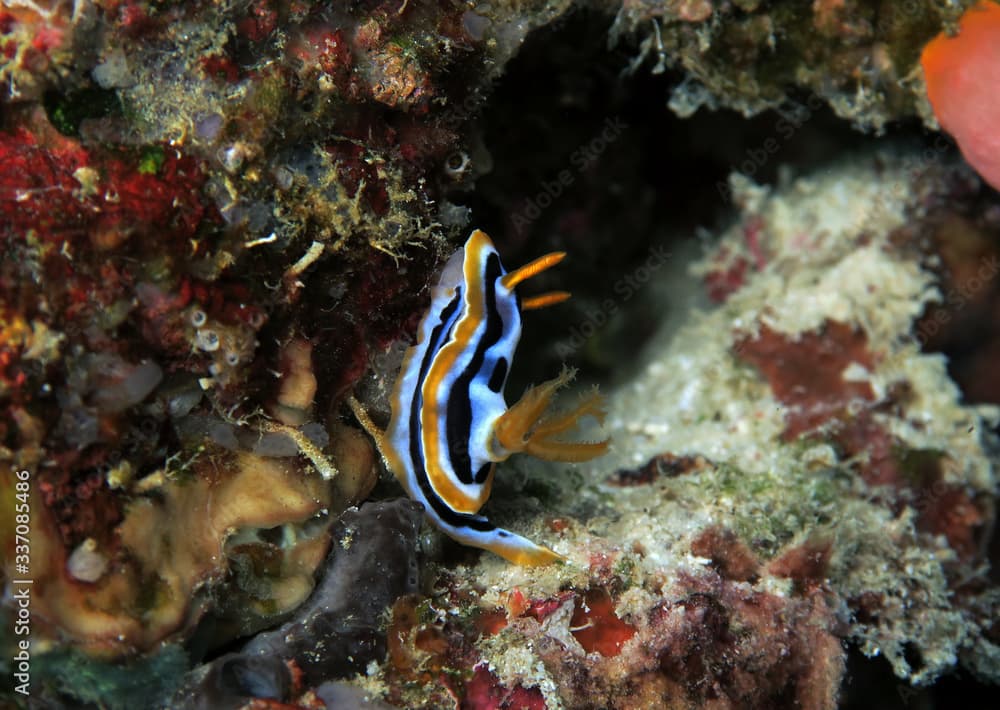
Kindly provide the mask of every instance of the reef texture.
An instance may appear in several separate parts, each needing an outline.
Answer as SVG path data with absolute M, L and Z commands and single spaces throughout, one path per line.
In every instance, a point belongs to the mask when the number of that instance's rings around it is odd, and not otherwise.
M 216 660 L 199 680 L 215 689 L 195 697 L 233 704 L 252 696 L 301 703 L 348 694 L 352 702 L 417 707 L 686 707 L 834 706 L 844 671 L 844 640 L 887 657 L 900 678 L 926 684 L 958 662 L 995 681 L 995 596 L 984 575 L 982 543 L 993 521 L 995 481 L 985 450 L 995 407 L 962 407 L 940 356 L 924 354 L 920 347 L 997 286 L 996 256 L 976 241 L 999 227 L 978 201 L 968 169 L 903 151 L 860 156 L 768 191 L 734 175 L 731 195 L 741 207 L 741 217 L 693 270 L 722 304 L 661 335 L 641 376 L 613 395 L 608 425 L 616 440 L 616 457 L 584 472 L 526 470 L 527 489 L 549 491 L 547 516 L 534 503 L 514 520 L 553 542 L 572 562 L 538 571 L 514 567 L 487 555 L 460 565 L 440 559 L 420 590 L 403 572 L 413 564 L 414 510 L 397 543 L 409 539 L 382 577 L 400 579 L 383 598 L 373 579 L 363 584 L 375 601 L 353 614 L 323 599 L 373 571 L 343 569 L 369 557 L 368 543 L 383 552 L 393 547 L 348 512 L 334 531 L 336 551 L 327 581 L 290 625 L 252 641 L 241 654 Z M 327 684 L 302 693 L 324 676 L 357 671 L 327 645 L 342 634 L 321 632 L 345 617 L 371 619 L 400 591 L 415 592 L 394 602 L 388 629 L 386 661 L 367 666 L 351 685 Z M 936 260 L 926 255 L 944 231 L 966 256 Z M 367 505 L 361 514 L 376 519 L 383 506 Z M 354 661 L 381 660 L 369 647 Z
M 14 573 L 15 520 L 0 514 L 3 582 L 30 575 L 34 701 L 125 709 L 169 698 L 182 685 L 191 703 L 441 707 L 833 706 L 844 671 L 844 640 L 887 657 L 899 678 L 926 684 L 959 662 L 996 681 L 998 597 L 985 579 L 983 542 L 994 521 L 995 479 L 986 451 L 997 413 L 988 406 L 961 406 L 942 357 L 924 353 L 976 333 L 990 346 L 968 355 L 958 379 L 974 401 L 998 401 L 997 210 L 968 171 L 946 164 L 947 144 L 930 156 L 860 155 L 822 174 L 768 190 L 735 176 L 723 196 L 740 209 L 738 221 L 701 260 L 685 291 L 708 294 L 718 305 L 665 330 L 644 370 L 609 398 L 613 456 L 576 472 L 513 462 L 501 471 L 494 508 L 498 519 L 554 545 L 570 564 L 526 571 L 425 536 L 421 545 L 432 564 L 417 572 L 416 512 L 405 502 L 359 505 L 376 487 L 379 468 L 372 445 L 343 413 L 342 396 L 354 389 L 379 418 L 404 345 L 424 309 L 430 275 L 468 227 L 469 210 L 457 203 L 492 166 L 476 124 L 494 81 L 531 31 L 556 25 L 576 6 L 571 0 L 485 3 L 445 2 L 17 2 L 0 10 L 0 506 L 14 510 L 18 470 L 31 473 L 30 569 Z M 714 2 L 588 3 L 606 12 L 611 37 L 640 64 L 682 72 L 669 105 L 685 117 L 701 104 L 758 112 L 806 91 L 861 127 L 918 115 L 933 123 L 917 64 L 923 43 L 955 24 L 966 3 Z M 0 626 L 0 670 L 9 675 L 12 624 Z M 240 652 L 192 665 L 264 630 Z M 591 255 L 614 243 L 580 238 Z
M 385 658 L 386 645 L 383 615 L 398 597 L 415 592 L 418 587 L 417 535 L 424 514 L 420 505 L 403 498 L 391 501 L 370 503 L 344 513 L 331 531 L 334 543 L 323 573 L 323 581 L 287 624 L 255 636 L 239 653 L 228 653 L 194 672 L 172 706 L 222 710 L 241 707 L 255 698 L 289 702 L 304 689 L 318 688 L 326 681 L 362 672 L 369 662 Z
M 945 27 L 953 29 L 964 8 L 971 6 L 974 0 L 945 3 L 921 0 L 905 3 L 874 3 L 861 0 L 815 0 L 809 4 L 792 0 L 629 0 L 623 3 L 611 31 L 612 38 L 631 33 L 644 37 L 634 67 L 650 62 L 654 73 L 677 68 L 685 77 L 670 97 L 669 106 L 680 115 L 689 116 L 700 107 L 729 107 L 750 116 L 767 108 L 789 108 L 788 121 L 797 126 L 824 103 L 860 127 L 881 130 L 888 121 L 920 115 L 933 125 L 918 63 L 923 46 Z M 787 100 L 808 95 L 806 117 Z
M 396 604 L 391 624 L 389 660 L 359 682 L 397 706 L 438 708 L 458 699 L 468 708 L 835 707 L 845 670 L 845 642 L 888 660 L 899 679 L 927 685 L 960 663 L 995 683 L 1000 653 L 994 625 L 1000 596 L 985 572 L 985 548 L 994 520 L 996 482 L 991 460 L 997 407 L 963 405 L 941 356 L 922 351 L 931 304 L 957 305 L 952 288 L 962 289 L 962 310 L 995 286 L 1000 267 L 994 251 L 964 263 L 975 275 L 954 286 L 929 248 L 943 221 L 960 213 L 993 235 L 1000 226 L 982 215 L 984 193 L 968 168 L 925 154 L 889 150 L 859 155 L 769 190 L 734 174 L 730 194 L 740 209 L 739 219 L 692 268 L 720 304 L 665 329 L 649 346 L 646 364 L 632 380 L 611 394 L 606 429 L 615 444 L 609 457 L 573 471 L 520 464 L 520 502 L 528 491 L 545 492 L 545 509 L 520 503 L 520 513 L 499 504 L 500 516 L 570 558 L 568 564 L 540 569 L 516 568 L 488 555 L 462 565 L 438 567 L 433 590 Z M 676 270 L 661 277 L 678 292 L 691 287 Z
M 105 689 L 126 687 L 128 662 L 176 678 L 185 654 L 154 655 L 183 641 L 193 657 L 281 621 L 310 595 L 339 514 L 368 495 L 377 475 L 371 442 L 341 420 L 340 399 L 365 371 L 372 356 L 411 332 L 429 272 L 467 221 L 467 211 L 447 201 L 446 192 L 466 190 L 483 167 L 469 158 L 469 123 L 479 110 L 490 83 L 532 28 L 560 14 L 566 3 L 527 8 L 525 17 L 449 3 L 418 3 L 128 2 L 4 2 L 0 18 L 0 500 L 13 511 L 17 470 L 31 475 L 32 642 L 37 668 L 35 694 L 67 692 L 82 700 L 100 699 L 93 665 L 78 679 L 59 658 L 107 660 Z M 2 517 L 3 579 L 13 579 L 14 520 Z

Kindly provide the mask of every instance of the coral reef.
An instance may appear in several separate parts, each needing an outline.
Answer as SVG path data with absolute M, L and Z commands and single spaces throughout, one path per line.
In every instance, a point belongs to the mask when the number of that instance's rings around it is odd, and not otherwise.
M 330 680 L 363 671 L 369 662 L 385 657 L 386 640 L 379 619 L 395 599 L 418 589 L 417 537 L 423 512 L 420 506 L 404 498 L 382 502 L 372 502 L 345 512 L 331 530 L 334 545 L 327 561 L 323 581 L 297 610 L 293 619 L 278 628 L 257 635 L 237 654 L 228 654 L 195 671 L 174 702 L 175 707 L 210 708 L 237 708 L 254 698 L 288 701 L 304 688 L 315 688 Z M 333 697 L 334 688 L 327 691 Z
M 14 502 L 17 470 L 30 473 L 35 652 L 54 651 L 48 669 L 72 650 L 114 668 L 115 661 L 142 663 L 165 641 L 188 641 L 198 655 L 282 620 L 308 597 L 330 539 L 328 529 L 344 509 L 366 497 L 375 482 L 371 442 L 339 421 L 337 401 L 366 369 L 370 355 L 411 331 L 429 271 L 468 216 L 444 197 L 463 178 L 445 165 L 464 144 L 494 70 L 514 53 L 524 33 L 562 10 L 546 7 L 528 24 L 454 5 L 371 3 L 339 10 L 318 2 L 286 7 L 271 3 L 8 3 L 0 12 L 0 163 L 0 457 L 4 465 L 0 497 Z M 71 674 L 37 677 L 41 693 L 75 692 Z M 13 579 L 14 526 L 3 523 L 4 581 Z
M 919 115 L 931 121 L 922 83 L 915 77 L 922 47 L 944 27 L 951 27 L 973 0 L 952 3 L 914 2 L 905 5 L 868 3 L 855 0 L 817 0 L 807 6 L 793 0 L 766 3 L 755 0 L 641 0 L 625 3 L 616 17 L 611 37 L 640 33 L 644 38 L 633 68 L 651 59 L 655 73 L 675 68 L 683 72 L 684 80 L 674 89 L 669 102 L 671 110 L 688 117 L 701 107 L 730 107 L 750 116 L 767 108 L 785 108 L 784 131 L 793 133 L 823 104 L 829 105 L 838 115 L 863 127 L 882 130 L 888 121 Z M 797 106 L 800 94 L 811 98 Z
M 326 539 L 309 530 L 310 520 L 319 515 L 317 528 L 323 528 L 322 510 L 332 503 L 321 479 L 304 474 L 281 460 L 244 455 L 230 458 L 219 456 L 211 463 L 233 473 L 219 476 L 208 467 L 195 466 L 189 473 L 191 481 L 164 484 L 157 499 L 146 497 L 130 503 L 113 539 L 109 537 L 114 528 L 110 525 L 97 546 L 105 561 L 114 561 L 114 567 L 85 580 L 78 574 L 67 574 L 67 562 L 58 533 L 36 526 L 33 576 L 43 588 L 34 596 L 36 614 L 62 636 L 92 650 L 152 649 L 162 639 L 198 621 L 203 603 L 195 594 L 228 573 L 224 561 L 228 558 L 235 588 L 230 593 L 242 591 L 250 596 L 233 605 L 248 617 L 255 614 L 247 607 L 254 601 L 270 611 L 256 610 L 264 619 L 298 605 L 311 589 L 313 572 L 326 549 Z M 277 544 L 254 538 L 253 531 L 277 528 L 287 524 L 289 532 Z
M 1000 684 L 995 528 L 1000 383 L 1000 202 L 984 118 L 996 104 L 979 64 L 991 49 L 970 22 L 996 14 L 996 3 L 706 0 L 295 3 L 13 0 L 0 7 L 0 582 L 0 672 L 12 676 L 23 619 L 30 618 L 30 696 L 4 695 L 27 707 L 223 707 L 832 708 L 842 699 L 850 649 L 884 659 L 894 687 L 920 693 L 957 668 Z M 490 230 L 506 260 L 565 249 L 568 267 L 549 283 L 579 297 L 539 317 L 546 344 L 528 332 L 511 376 L 528 379 L 556 359 L 579 359 L 583 374 L 606 373 L 607 421 L 610 455 L 574 468 L 513 458 L 500 467 L 487 513 L 499 523 L 553 548 L 566 562 L 530 570 L 455 545 L 421 523 L 421 512 L 382 471 L 374 447 L 341 405 L 353 393 L 381 426 L 400 360 L 426 308 L 435 270 L 476 224 Z M 920 136 L 920 145 L 852 133 L 937 129 L 938 123 L 958 141 L 966 167 L 944 135 Z M 810 155 L 807 145 L 834 122 L 849 138 Z M 520 54 L 528 55 L 515 83 L 494 87 Z M 14 589 L 31 579 L 29 617 Z
M 928 304 L 943 299 L 921 239 L 965 169 L 940 160 L 927 164 L 903 150 L 857 156 L 769 190 L 734 174 L 732 192 L 741 216 L 692 270 L 711 287 L 711 274 L 748 250 L 745 224 L 756 224 L 755 258 L 721 305 L 665 330 L 650 346 L 641 374 L 611 395 L 608 429 L 614 443 L 610 459 L 586 466 L 568 497 L 564 470 L 533 468 L 529 476 L 556 496 L 558 517 L 539 521 L 553 547 L 571 562 L 537 571 L 507 566 L 488 558 L 440 571 L 434 591 L 395 609 L 392 623 L 403 643 L 380 670 L 378 686 L 392 704 L 432 707 L 458 697 L 466 707 L 747 707 L 834 707 L 845 672 L 845 639 L 889 661 L 899 678 L 927 685 L 959 662 L 996 680 L 986 667 L 997 652 L 990 614 L 996 599 L 983 572 L 984 544 L 992 526 L 996 485 L 989 453 L 997 407 L 963 405 L 940 356 L 922 352 L 914 325 Z
M 349 511 L 341 517 L 332 533 L 336 547 L 324 579 L 324 583 L 296 613 L 296 619 L 285 626 L 256 636 L 244 649 L 244 653 L 253 656 L 294 658 L 310 686 L 363 669 L 369 661 L 384 657 L 383 642 L 379 637 L 379 621 L 382 614 L 397 597 L 416 591 L 419 580 L 416 542 L 423 511 L 419 505 L 407 500 L 398 499 L 394 501 L 367 503 L 357 512 Z M 324 652 L 316 651 L 319 639 Z

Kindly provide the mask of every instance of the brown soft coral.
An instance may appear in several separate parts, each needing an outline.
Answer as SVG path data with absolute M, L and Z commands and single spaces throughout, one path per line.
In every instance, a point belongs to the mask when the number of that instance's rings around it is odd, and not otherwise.
M 299 604 L 313 588 L 313 573 L 325 555 L 329 540 L 301 526 L 334 504 L 325 481 L 302 470 L 293 459 L 269 459 L 247 454 L 206 456 L 194 465 L 190 480 L 170 481 L 158 489 L 155 496 L 139 498 L 130 504 L 118 532 L 120 553 L 111 562 L 109 571 L 92 584 L 73 579 L 66 571 L 67 555 L 50 514 L 35 515 L 32 533 L 35 588 L 33 613 L 49 634 L 58 634 L 93 652 L 116 654 L 153 648 L 162 639 L 191 626 L 207 608 L 204 592 L 224 581 L 231 560 L 227 542 L 235 536 L 241 543 L 236 552 L 245 556 L 255 546 L 278 555 L 261 608 L 271 615 Z M 296 530 L 289 545 L 269 545 L 251 536 L 251 531 L 285 527 Z

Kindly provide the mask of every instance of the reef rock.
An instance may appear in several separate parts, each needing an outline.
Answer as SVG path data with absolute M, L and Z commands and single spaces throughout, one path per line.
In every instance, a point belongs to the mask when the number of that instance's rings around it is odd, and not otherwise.
M 345 676 L 363 669 L 369 661 L 384 658 L 385 642 L 380 629 L 380 617 L 398 596 L 416 591 L 420 580 L 416 541 L 423 514 L 421 505 L 405 499 L 365 503 L 360 509 L 345 511 L 332 530 L 334 546 L 321 583 L 310 598 L 297 611 L 294 619 L 282 627 L 258 635 L 244 647 L 243 654 L 294 659 L 312 685 L 317 685 L 327 679 Z
M 609 456 L 576 470 L 521 465 L 524 488 L 547 492 L 546 515 L 533 499 L 506 513 L 514 529 L 526 531 L 568 558 L 568 563 L 540 569 L 515 568 L 488 554 L 441 572 L 432 593 L 395 607 L 390 658 L 366 684 L 397 706 L 431 706 L 449 696 L 465 697 L 466 707 L 703 707 L 836 707 L 845 673 L 845 642 L 887 659 L 899 678 L 915 685 L 928 684 L 960 663 L 996 679 L 987 662 L 997 656 L 989 610 L 996 604 L 982 565 L 994 514 L 996 483 L 990 457 L 997 407 L 964 405 L 940 355 L 923 352 L 917 321 L 929 304 L 944 300 L 918 234 L 933 230 L 948 200 L 940 199 L 966 170 L 940 157 L 928 163 L 904 150 L 857 155 L 768 189 L 734 174 L 730 193 L 741 214 L 689 271 L 709 288 L 741 258 L 748 263 L 718 296 L 723 303 L 668 323 L 648 347 L 636 375 L 610 394 L 606 431 L 615 443 Z M 695 284 L 666 268 L 662 294 L 690 293 Z
M 346 696 L 360 703 L 357 693 L 324 682 L 362 671 L 370 661 L 380 661 L 385 657 L 386 645 L 382 616 L 397 597 L 417 590 L 419 579 L 417 537 L 423 513 L 422 506 L 406 499 L 373 502 L 345 512 L 331 530 L 334 542 L 317 587 L 288 623 L 257 635 L 239 653 L 227 654 L 192 672 L 184 690 L 180 692 L 174 706 L 212 709 L 237 708 L 252 700 L 289 701 L 304 688 L 317 687 L 317 696 L 335 698 Z

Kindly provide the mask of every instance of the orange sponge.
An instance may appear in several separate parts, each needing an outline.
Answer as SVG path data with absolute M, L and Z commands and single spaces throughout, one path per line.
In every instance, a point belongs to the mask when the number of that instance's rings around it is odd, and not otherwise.
M 929 98 L 940 125 L 955 138 L 965 158 L 991 186 L 1000 191 L 1000 4 L 989 0 L 981 0 L 961 16 L 958 35 L 950 37 L 943 32 L 924 47 L 921 59 Z

